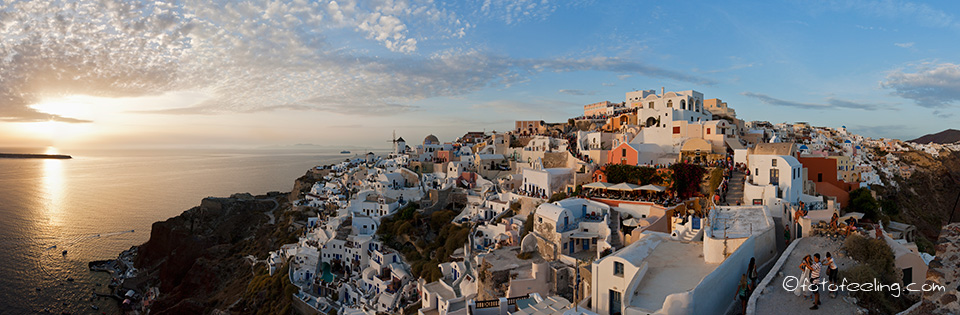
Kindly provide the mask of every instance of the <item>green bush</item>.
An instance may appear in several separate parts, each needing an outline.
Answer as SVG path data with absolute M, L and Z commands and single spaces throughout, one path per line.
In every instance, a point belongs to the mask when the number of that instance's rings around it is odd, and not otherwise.
M 873 238 L 869 238 L 856 235 L 850 235 L 843 244 L 843 248 L 851 258 L 860 263 L 840 274 L 842 278 L 846 278 L 848 282 L 863 283 L 873 283 L 875 280 L 880 283 L 887 284 L 901 283 L 902 272 L 895 267 L 895 257 L 891 249 L 884 241 Z M 862 291 L 851 292 L 852 296 L 857 297 L 859 305 L 869 309 L 874 313 L 892 314 L 902 311 L 914 302 L 902 296 L 898 297 L 891 296 L 897 292 L 880 291 L 876 290 Z

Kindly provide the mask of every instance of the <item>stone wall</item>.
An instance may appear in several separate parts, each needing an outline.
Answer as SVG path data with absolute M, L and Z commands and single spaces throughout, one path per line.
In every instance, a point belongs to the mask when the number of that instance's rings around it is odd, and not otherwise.
M 925 292 L 922 298 L 921 305 L 910 314 L 960 314 L 960 305 L 957 281 L 960 280 L 960 223 L 954 223 L 944 227 L 941 231 L 939 238 L 936 244 L 936 258 L 929 263 L 926 285 L 937 285 L 944 286 L 946 290 Z

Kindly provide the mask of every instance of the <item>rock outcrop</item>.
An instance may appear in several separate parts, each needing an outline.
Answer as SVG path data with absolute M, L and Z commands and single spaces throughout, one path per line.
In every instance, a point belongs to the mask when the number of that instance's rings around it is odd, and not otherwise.
M 936 259 L 930 262 L 925 285 L 929 286 L 935 284 L 944 290 L 934 290 L 923 293 L 921 304 L 912 314 L 960 314 L 960 305 L 958 289 L 960 277 L 960 223 L 954 223 L 944 227 L 936 244 Z

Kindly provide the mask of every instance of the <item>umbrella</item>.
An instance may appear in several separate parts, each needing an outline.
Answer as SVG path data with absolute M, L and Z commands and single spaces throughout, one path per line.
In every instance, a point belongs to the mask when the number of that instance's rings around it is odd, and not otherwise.
M 581 187 L 585 188 L 604 189 L 606 189 L 612 185 L 608 183 L 602 182 L 596 182 L 592 183 L 586 184 Z
M 654 191 L 661 192 L 665 191 L 665 187 L 655 185 L 651 184 L 647 184 L 649 185 L 645 185 L 638 188 L 641 190 Z
M 631 191 L 638 190 L 641 186 L 628 183 L 621 183 L 608 187 L 607 188 L 607 189 L 612 190 L 627 191 Z
M 635 218 L 629 218 L 631 219 L 624 220 L 623 223 L 625 226 L 634 227 L 638 226 L 639 224 L 639 220 Z

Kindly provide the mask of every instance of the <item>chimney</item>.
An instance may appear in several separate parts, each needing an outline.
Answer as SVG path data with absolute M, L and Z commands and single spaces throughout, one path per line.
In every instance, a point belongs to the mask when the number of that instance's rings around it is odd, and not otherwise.
M 665 87 L 661 87 L 661 96 L 660 94 L 661 98 L 665 93 Z

